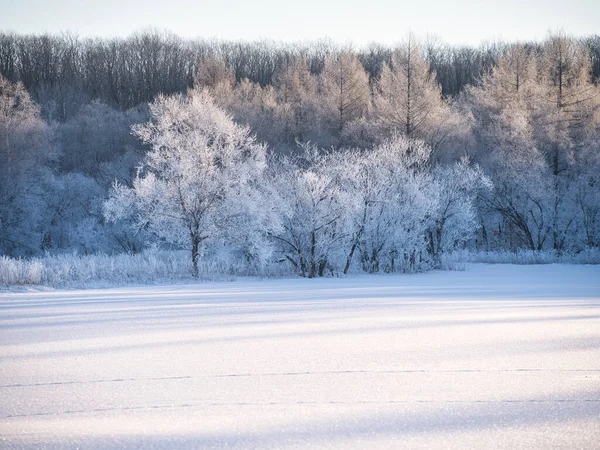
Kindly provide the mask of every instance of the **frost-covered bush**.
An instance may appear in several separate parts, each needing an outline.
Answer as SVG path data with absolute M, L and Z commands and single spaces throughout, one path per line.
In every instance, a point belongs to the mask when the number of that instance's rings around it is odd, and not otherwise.
M 148 251 L 134 255 L 129 254 L 107 255 L 49 255 L 44 257 L 29 259 L 16 259 L 5 257 L 0 258 L 0 284 L 11 285 L 28 285 L 73 286 L 96 284 L 104 285 L 140 282 L 148 282 L 177 279 L 183 279 L 191 277 L 191 268 L 189 263 L 182 252 L 164 251 Z
M 503 251 L 474 251 L 464 250 L 452 252 L 447 254 L 442 257 L 442 268 L 453 270 L 468 263 L 509 264 L 552 264 L 556 263 L 571 264 L 600 264 L 600 249 L 596 248 L 588 248 L 580 252 L 574 253 L 560 253 L 556 251 L 547 251 L 519 250 L 515 252 Z
M 30 259 L 17 259 L 4 256 L 0 257 L 0 285 L 40 285 L 70 287 L 97 286 L 178 281 L 190 281 L 196 279 L 188 252 L 184 251 L 171 251 L 151 249 L 138 254 L 96 255 L 66 255 L 48 256 Z M 232 252 L 214 248 L 207 251 L 208 255 L 198 263 L 198 277 L 202 279 L 227 279 L 233 276 L 259 276 L 268 277 L 290 275 L 286 268 L 278 264 L 267 265 L 254 263 L 240 258 Z

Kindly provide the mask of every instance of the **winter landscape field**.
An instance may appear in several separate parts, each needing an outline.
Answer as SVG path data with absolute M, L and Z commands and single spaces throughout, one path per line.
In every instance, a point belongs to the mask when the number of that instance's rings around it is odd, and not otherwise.
M 471 264 L 463 271 L 312 279 L 242 280 L 238 281 L 79 290 L 5 290 L 0 293 L 0 448 L 437 448 L 596 448 L 600 439 L 600 265 L 536 265 L 528 266 Z
M 600 449 L 600 2 L 591 0 L 511 2 L 350 0 L 256 1 L 129 0 L 90 2 L 71 0 L 0 0 L 0 448 L 319 449 L 483 448 Z

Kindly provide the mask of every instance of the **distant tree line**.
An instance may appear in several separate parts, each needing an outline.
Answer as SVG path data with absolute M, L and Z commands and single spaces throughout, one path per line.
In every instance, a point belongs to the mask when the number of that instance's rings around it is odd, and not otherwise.
M 182 92 L 191 87 L 200 61 L 209 56 L 222 60 L 238 82 L 245 79 L 262 86 L 273 85 L 277 74 L 300 60 L 306 61 L 312 74 L 318 74 L 324 69 L 326 57 L 348 51 L 357 57 L 372 81 L 378 77 L 385 63 L 389 64 L 396 48 L 375 44 L 359 49 L 346 49 L 327 40 L 304 44 L 287 44 L 269 41 L 257 42 L 238 42 L 207 40 L 185 40 L 171 33 L 148 29 L 125 38 L 105 39 L 81 38 L 74 34 L 50 35 L 23 35 L 0 31 L 0 74 L 12 82 L 20 81 L 41 107 L 47 119 L 63 121 L 75 114 L 82 105 L 95 99 L 119 109 L 128 109 L 153 100 L 157 95 Z M 500 42 L 486 43 L 478 47 L 450 46 L 433 37 L 422 43 L 421 50 L 445 97 L 455 97 L 468 85 L 475 85 L 513 44 Z M 579 41 L 588 49 L 593 80 L 597 81 L 600 76 L 600 36 L 594 35 Z M 530 48 L 541 52 L 541 43 L 529 43 Z

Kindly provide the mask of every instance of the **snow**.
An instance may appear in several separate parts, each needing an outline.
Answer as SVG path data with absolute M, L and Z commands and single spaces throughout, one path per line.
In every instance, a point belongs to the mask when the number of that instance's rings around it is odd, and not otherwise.
M 0 447 L 231 448 L 549 448 L 595 448 L 600 440 L 600 266 L 539 265 L 527 266 L 474 264 L 459 272 L 320 279 L 239 280 L 231 282 L 84 290 L 0 293 Z

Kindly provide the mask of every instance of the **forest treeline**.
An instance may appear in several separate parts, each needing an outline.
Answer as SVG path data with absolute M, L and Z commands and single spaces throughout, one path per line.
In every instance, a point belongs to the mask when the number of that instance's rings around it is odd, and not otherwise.
M 64 121 L 70 119 L 86 101 L 97 100 L 120 109 L 127 109 L 152 100 L 159 94 L 182 92 L 191 87 L 200 61 L 210 56 L 222 60 L 238 82 L 245 79 L 263 86 L 275 85 L 277 73 L 300 60 L 306 61 L 313 75 L 317 75 L 323 70 L 326 58 L 348 50 L 358 58 L 372 81 L 378 77 L 384 64 L 389 64 L 396 48 L 374 43 L 362 48 L 348 49 L 327 40 L 301 44 L 288 44 L 270 41 L 244 42 L 209 40 L 185 40 L 172 33 L 148 29 L 125 38 L 101 39 L 83 38 L 71 33 L 60 34 L 25 35 L 0 31 L 0 74 L 12 82 L 20 81 L 45 112 L 45 119 Z M 455 97 L 468 85 L 477 84 L 481 78 L 513 44 L 500 41 L 485 43 L 477 47 L 448 45 L 433 36 L 421 43 L 421 50 L 445 97 Z M 600 79 L 600 35 L 593 35 L 577 40 L 588 52 L 593 81 Z M 543 50 L 541 42 L 532 42 L 525 44 L 538 54 Z
M 441 254 L 459 248 L 494 250 L 550 250 L 564 254 L 600 246 L 600 36 L 577 39 L 558 31 L 540 43 L 491 43 L 478 48 L 446 46 L 435 40 L 419 40 L 411 35 L 393 48 L 373 44 L 363 49 L 344 48 L 324 41 L 310 44 L 254 43 L 183 40 L 172 34 L 146 30 L 124 39 L 82 39 L 70 34 L 31 36 L 0 32 L 0 255 L 23 256 L 67 252 L 137 252 L 151 245 L 190 249 L 195 266 L 200 255 L 288 263 L 305 277 L 347 271 L 353 265 L 367 271 L 411 270 L 439 264 Z

